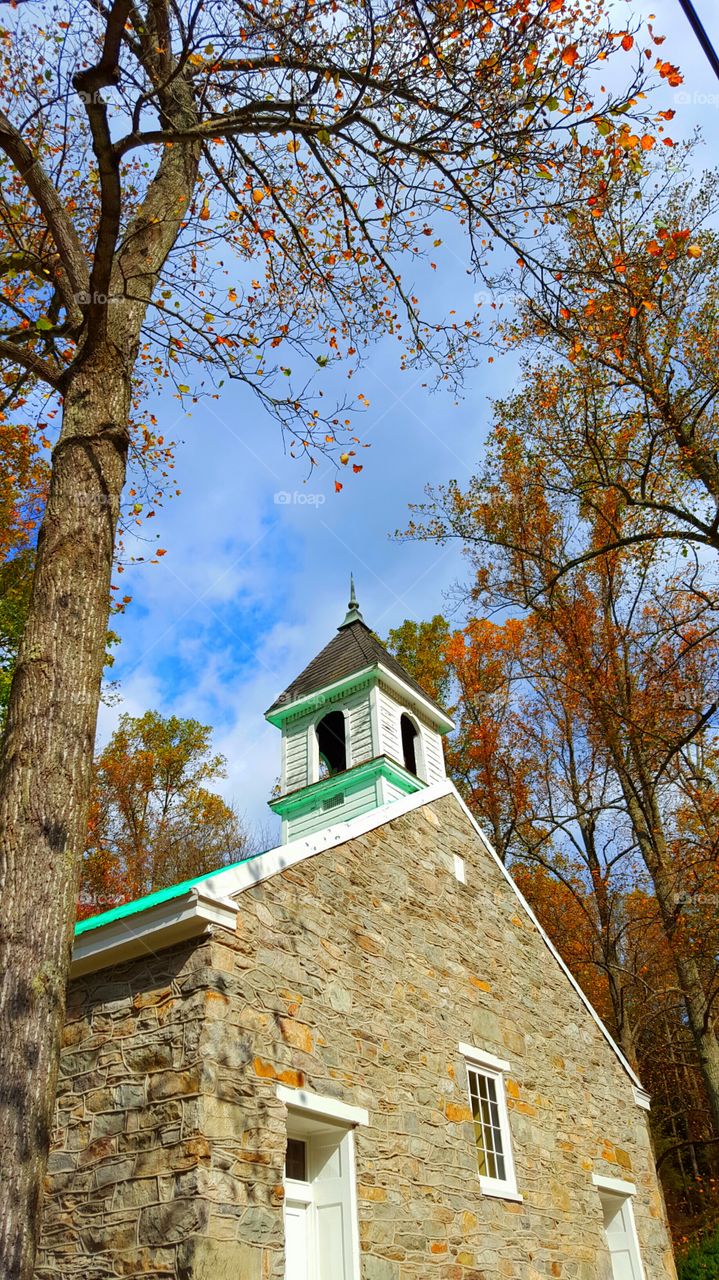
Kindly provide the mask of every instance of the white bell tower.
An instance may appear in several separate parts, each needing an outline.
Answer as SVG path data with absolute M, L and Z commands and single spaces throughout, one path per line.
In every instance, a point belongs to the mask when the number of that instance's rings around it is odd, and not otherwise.
M 352 578 L 348 612 L 334 637 L 269 708 L 265 717 L 282 732 L 282 769 L 279 795 L 269 801 L 271 809 L 282 817 L 282 843 L 295 840 L 403 797 L 445 776 L 442 737 L 454 727 L 450 719 L 385 648 L 361 617 Z

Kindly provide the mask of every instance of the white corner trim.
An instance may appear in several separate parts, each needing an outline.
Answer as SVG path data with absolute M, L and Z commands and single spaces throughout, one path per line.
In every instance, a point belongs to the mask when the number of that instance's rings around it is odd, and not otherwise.
M 75 940 L 70 975 L 75 978 L 142 955 L 149 956 L 169 947 L 195 937 L 201 937 L 212 924 L 235 931 L 237 918 L 237 903 L 207 891 L 204 882 L 177 897 L 143 911 L 139 911 L 82 934 Z
M 634 1183 L 619 1179 L 596 1174 L 591 1176 L 593 1185 L 599 1189 L 608 1192 L 625 1196 L 634 1196 L 636 1193 L 636 1187 Z
M 559 965 L 605 1039 L 612 1049 L 635 1087 L 645 1092 L 638 1077 L 621 1051 L 603 1022 L 543 928 L 526 900 L 454 785 L 450 781 L 450 789 L 485 848 L 501 873 L 512 889 L 522 907 Z
M 190 894 L 194 898 L 198 917 L 206 920 L 210 923 L 217 924 L 234 931 L 237 923 L 237 905 L 232 898 L 221 897 L 206 889 L 203 882 L 190 890 Z
M 635 1085 L 633 1087 L 633 1092 L 635 1103 L 641 1108 L 647 1111 L 651 1110 L 650 1094 L 642 1087 Z
M 474 1064 L 489 1068 L 491 1070 L 501 1072 L 507 1072 L 511 1070 L 510 1063 L 490 1053 L 463 1042 L 460 1042 L 458 1048 L 463 1057 Z
M 328 1119 L 338 1121 L 348 1126 L 369 1125 L 369 1112 L 365 1109 L 351 1105 L 334 1098 L 316 1094 L 304 1089 L 298 1089 L 283 1085 L 278 1085 L 276 1091 L 277 1097 L 288 1107 Z

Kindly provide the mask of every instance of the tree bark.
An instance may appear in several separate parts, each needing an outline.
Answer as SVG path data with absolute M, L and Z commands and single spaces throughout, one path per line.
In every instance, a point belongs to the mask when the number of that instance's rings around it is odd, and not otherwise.
M 130 381 L 127 363 L 112 343 L 105 342 L 94 348 L 67 388 L 61 435 L 54 452 L 50 493 L 39 540 L 31 603 L 11 692 L 0 770 L 0 995 L 4 1033 L 0 1039 L 0 1163 L 3 1175 L 0 1205 L 0 1275 L 6 1280 L 30 1280 L 33 1272 L 43 1174 L 52 1130 L 56 1079 L 82 847 L 86 832 L 93 748 L 108 621 L 113 547 L 127 460 Z
M 650 774 L 640 748 L 635 743 L 629 744 L 633 757 L 632 777 L 628 773 L 623 753 L 615 743 L 613 751 L 617 773 L 642 857 L 652 881 L 666 939 L 670 948 L 690 1029 L 699 1057 L 700 1067 L 710 1106 L 714 1134 L 719 1136 L 719 1042 L 711 1019 L 707 996 L 696 960 L 677 945 L 676 934 L 681 908 L 678 902 L 677 885 L 672 869 L 663 829 L 661 811 L 649 779 Z

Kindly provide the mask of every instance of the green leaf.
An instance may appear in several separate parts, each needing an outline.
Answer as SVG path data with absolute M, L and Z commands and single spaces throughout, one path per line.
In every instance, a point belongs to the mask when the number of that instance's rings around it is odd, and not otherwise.
M 53 329 L 53 323 L 46 317 L 42 317 L 35 322 L 35 329 L 39 331 L 48 331 Z

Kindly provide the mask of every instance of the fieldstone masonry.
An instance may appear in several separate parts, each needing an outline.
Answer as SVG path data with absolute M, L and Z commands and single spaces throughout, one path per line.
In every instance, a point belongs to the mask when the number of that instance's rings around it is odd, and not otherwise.
M 283 1175 L 286 1112 L 276 1085 L 301 1086 L 368 1109 L 371 1123 L 355 1132 L 363 1280 L 611 1280 L 594 1172 L 636 1183 L 634 1211 L 647 1280 L 676 1277 L 645 1115 L 635 1103 L 629 1078 L 451 795 L 296 865 L 241 895 L 237 936 L 219 929 L 205 939 L 78 980 L 70 992 L 54 1148 L 51 1156 L 38 1280 L 106 1280 L 118 1276 L 181 1280 L 280 1280 L 283 1276 Z M 510 1060 L 508 1103 L 521 1204 L 481 1195 L 460 1040 Z M 466 861 L 466 885 L 453 875 L 455 853 Z

